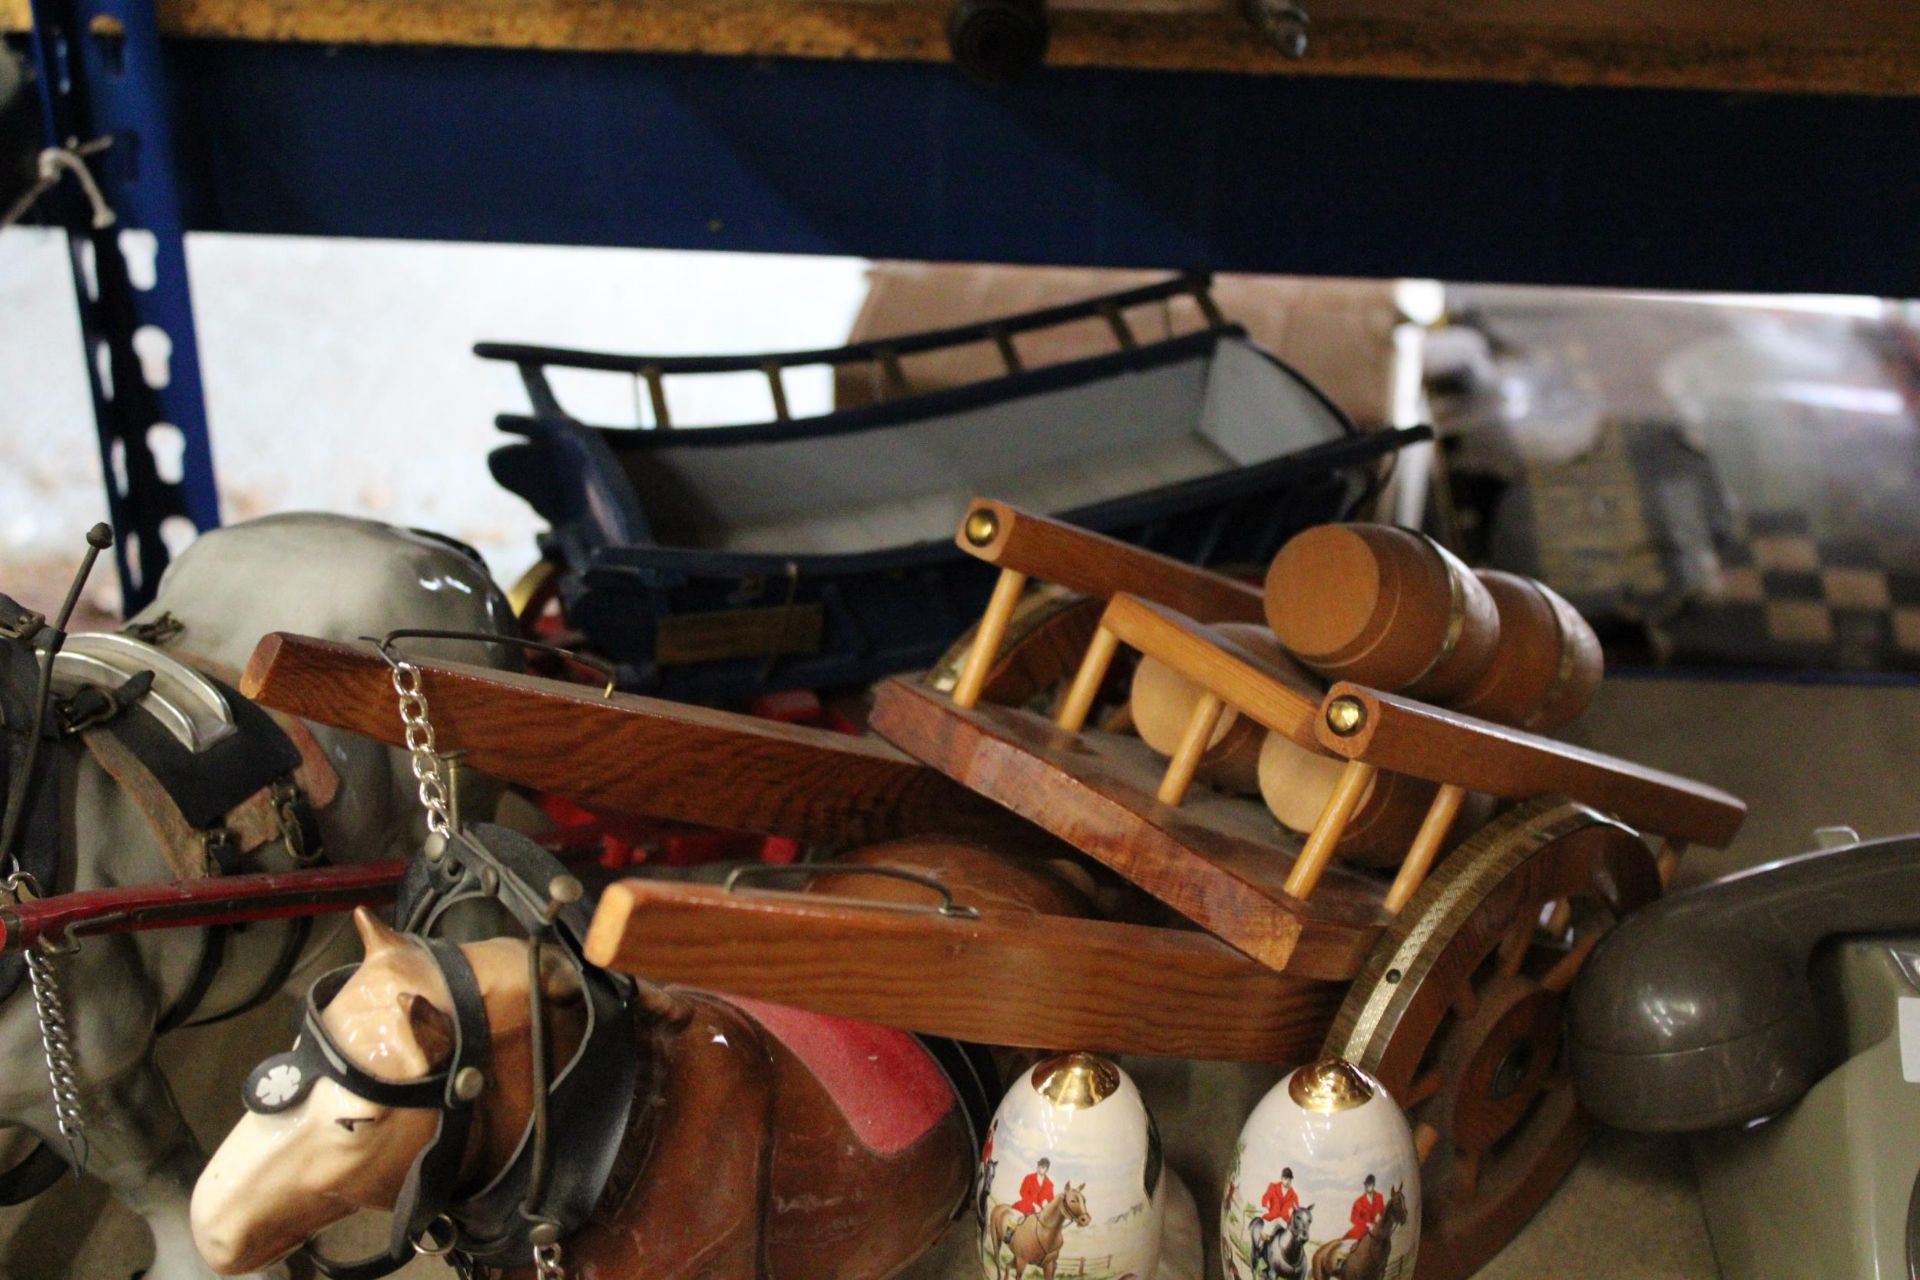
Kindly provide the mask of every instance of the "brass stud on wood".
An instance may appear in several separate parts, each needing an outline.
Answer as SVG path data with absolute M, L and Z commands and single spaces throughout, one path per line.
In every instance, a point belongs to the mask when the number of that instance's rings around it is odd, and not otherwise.
M 964 536 L 970 545 L 977 547 L 987 547 L 999 533 L 1000 525 L 998 514 L 990 507 L 978 507 L 969 513 L 963 527 Z
M 1342 695 L 1328 703 L 1325 714 L 1328 726 L 1337 736 L 1350 737 L 1364 727 L 1367 719 L 1366 705 L 1354 695 Z

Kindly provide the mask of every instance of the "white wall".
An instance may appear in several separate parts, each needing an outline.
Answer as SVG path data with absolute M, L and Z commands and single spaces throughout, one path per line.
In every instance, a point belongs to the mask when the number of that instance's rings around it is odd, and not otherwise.
M 865 291 L 864 263 L 856 259 L 208 235 L 190 237 L 188 249 L 215 461 L 227 521 L 288 509 L 330 509 L 439 529 L 479 546 L 507 584 L 533 559 L 536 520 L 519 500 L 494 486 L 484 460 L 505 439 L 491 426 L 494 413 L 526 407 L 515 371 L 470 355 L 475 340 L 498 339 L 626 352 L 715 353 L 834 345 L 844 340 Z M 81 529 L 104 516 L 104 498 L 64 242 L 51 232 L 19 228 L 0 234 L 0 567 L 71 561 Z M 675 421 L 719 422 L 770 417 L 765 384 L 750 377 L 708 390 L 670 383 Z M 574 412 L 631 422 L 631 380 L 589 375 L 599 386 L 563 386 L 562 398 Z M 822 412 L 831 396 L 827 373 L 788 381 L 795 413 Z

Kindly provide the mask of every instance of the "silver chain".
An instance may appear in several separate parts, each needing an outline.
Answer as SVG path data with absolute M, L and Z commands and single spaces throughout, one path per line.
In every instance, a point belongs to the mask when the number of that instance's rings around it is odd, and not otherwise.
M 450 797 L 441 760 L 436 751 L 434 730 L 430 721 L 422 674 L 418 666 L 396 656 L 392 663 L 392 685 L 399 699 L 399 710 L 404 729 L 404 743 L 410 754 L 411 771 L 418 784 L 418 796 L 426 811 L 428 832 L 447 838 L 451 836 Z
M 26 948 L 25 959 L 58 1130 L 68 1147 L 75 1171 L 84 1171 L 88 1152 L 71 1028 L 57 970 L 58 951 L 44 940 Z M 17 870 L 0 884 L 15 900 L 40 896 L 32 875 Z
M 438 753 L 421 671 L 414 663 L 392 655 L 392 683 L 399 700 L 399 710 L 404 729 L 404 743 L 409 752 L 411 771 L 417 782 L 419 799 L 426 811 L 428 832 L 447 838 L 451 835 L 450 795 L 442 760 Z M 561 1247 L 556 1243 L 533 1246 L 533 1259 L 537 1280 L 568 1280 Z
M 567 1273 L 564 1266 L 561 1246 L 557 1243 L 542 1245 L 536 1245 L 533 1250 L 533 1257 L 537 1280 L 566 1280 Z

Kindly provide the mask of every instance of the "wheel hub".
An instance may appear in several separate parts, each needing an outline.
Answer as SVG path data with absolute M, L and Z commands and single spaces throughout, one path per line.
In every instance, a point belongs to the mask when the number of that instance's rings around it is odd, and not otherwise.
M 1561 1028 L 1561 997 L 1520 976 L 1498 978 L 1483 991 L 1476 1015 L 1456 1030 L 1448 1057 L 1458 1070 L 1452 1071 L 1449 1130 L 1455 1141 L 1477 1150 L 1493 1146 L 1522 1120 L 1551 1073 Z

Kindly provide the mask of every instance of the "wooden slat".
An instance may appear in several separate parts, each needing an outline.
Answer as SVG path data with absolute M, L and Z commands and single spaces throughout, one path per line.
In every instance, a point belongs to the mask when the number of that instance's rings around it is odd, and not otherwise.
M 592 688 L 460 664 L 420 662 L 440 749 L 464 751 L 464 765 L 501 780 L 547 790 L 588 805 L 729 829 L 776 834 L 807 841 L 861 843 L 927 831 L 1025 839 L 1032 829 L 883 743 L 650 698 L 619 694 L 604 699 Z M 277 632 L 263 639 L 249 662 L 242 691 L 275 709 L 399 745 L 403 736 L 388 667 L 369 645 L 350 646 Z
M 1086 530 L 990 499 L 975 499 L 954 540 L 962 550 L 984 561 L 1080 592 L 1104 598 L 1124 592 L 1165 605 L 1200 622 L 1263 622 L 1263 596 L 1258 588 Z M 972 533 L 988 529 L 992 534 L 976 542 Z
M 1320 719 L 1320 699 L 1284 682 L 1281 673 L 1227 636 L 1175 611 L 1128 594 L 1114 596 L 1100 624 L 1118 636 L 1122 641 L 1164 663 L 1263 726 L 1313 750 L 1320 750 L 1317 729 Z
M 1290 61 L 1253 33 L 1233 0 L 1052 0 L 1052 65 L 1734 90 L 1920 94 L 1920 7 L 1893 0 L 1847 0 L 1817 7 L 1800 0 L 1708 0 L 1684 6 L 1661 0 L 1455 0 L 1435 5 L 1407 5 L 1396 0 L 1315 0 L 1308 57 Z M 638 6 L 626 0 L 158 0 L 162 34 L 174 37 L 930 61 L 948 61 L 945 2 L 866 3 L 837 0 L 688 0 Z M 30 22 L 28 0 L 0 0 L 0 30 L 24 31 Z
M 729 894 L 715 887 L 627 879 L 603 892 L 587 944 L 589 959 L 620 971 L 907 1029 L 990 1044 L 1235 1060 L 1296 1062 L 1314 1053 L 1345 990 L 1342 984 L 1275 974 L 1202 933 L 991 909 L 975 921 L 841 903 L 797 893 Z
M 917 758 L 1086 853 L 1227 943 L 1273 969 L 1313 978 L 1348 979 L 1356 973 L 1384 924 L 1385 881 L 1338 863 L 1328 867 L 1308 904 L 1283 889 L 1301 846 L 1258 803 L 1199 791 L 1175 809 L 1155 798 L 1164 765 L 1138 738 L 1092 731 L 1070 735 L 1030 712 L 985 704 L 964 712 L 933 690 L 895 678 L 880 685 L 870 723 L 878 732 Z
M 1746 816 L 1746 805 L 1736 797 L 1703 783 L 1398 696 L 1342 682 L 1328 690 L 1327 700 L 1355 697 L 1365 706 L 1365 718 L 1357 731 L 1343 738 L 1322 720 L 1317 729 L 1322 746 L 1336 754 L 1373 763 L 1382 768 L 1501 797 L 1516 798 L 1559 793 L 1603 811 L 1645 830 L 1717 847 L 1729 844 Z

